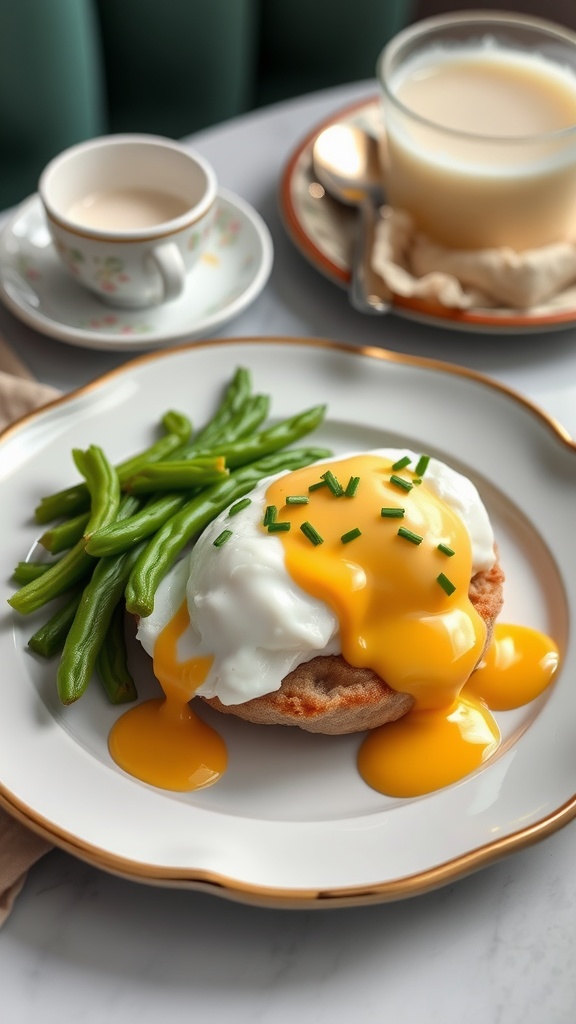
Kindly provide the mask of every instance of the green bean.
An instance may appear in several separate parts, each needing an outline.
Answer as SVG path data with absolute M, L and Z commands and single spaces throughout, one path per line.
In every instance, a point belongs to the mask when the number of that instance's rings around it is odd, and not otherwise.
M 85 531 L 89 518 L 90 512 L 83 512 L 78 515 L 50 528 L 43 533 L 39 539 L 39 543 L 48 551 L 54 555 L 70 548 L 84 536 Z
M 324 418 L 326 409 L 326 405 L 318 405 L 285 420 L 261 432 L 229 444 L 224 443 L 216 449 L 225 458 L 228 469 L 234 469 L 260 459 L 281 449 L 310 433 L 320 425 Z
M 113 612 L 110 624 L 103 643 L 98 653 L 96 661 L 96 670 L 109 701 L 115 705 L 126 703 L 136 700 L 138 696 L 136 685 L 129 670 L 127 656 L 125 638 L 125 608 L 122 598 L 117 604 Z
M 94 561 L 93 557 L 85 553 L 84 544 L 81 540 L 64 555 L 58 562 L 51 564 L 47 572 L 25 584 L 8 599 L 8 603 L 17 611 L 23 614 L 30 614 L 69 589 L 73 585 L 87 575 L 93 567 Z
M 189 418 L 183 414 L 174 411 L 170 411 L 164 415 L 162 422 L 167 432 L 166 436 L 158 440 L 149 449 L 122 462 L 117 468 L 120 483 L 145 467 L 167 457 L 190 438 L 192 431 L 192 424 Z
M 120 484 L 117 472 L 111 465 L 102 449 L 98 446 L 92 444 L 87 450 L 73 449 L 72 453 L 75 464 L 85 479 L 91 502 L 89 521 L 92 525 L 101 524 L 115 515 L 120 502 Z
M 50 658 L 62 650 L 67 635 L 77 610 L 82 593 L 82 587 L 77 587 L 62 606 L 32 635 L 28 641 L 28 646 L 36 653 L 46 658 Z
M 223 477 L 230 475 L 222 455 L 213 456 L 200 456 L 194 459 L 183 461 L 162 462 L 145 468 L 127 480 L 124 486 L 125 490 L 133 494 L 144 494 L 168 490 L 185 490 L 190 491 L 213 484 Z
M 199 448 L 210 448 L 213 443 L 217 443 L 230 422 L 240 411 L 250 396 L 251 390 L 251 374 L 246 368 L 238 367 L 235 371 L 233 376 L 225 391 L 222 399 L 215 413 L 209 421 L 192 440 L 192 444 L 195 450 Z
M 48 570 L 52 563 L 48 562 L 28 561 L 19 561 L 13 572 L 12 577 L 14 581 L 20 584 L 24 584 L 36 579 Z
M 230 504 L 250 491 L 260 479 L 284 470 L 296 469 L 331 455 L 327 449 L 292 449 L 273 454 L 234 471 L 227 480 L 203 491 L 189 501 L 157 531 L 138 558 L 128 580 L 125 593 L 126 607 L 130 613 L 146 616 L 153 612 L 155 592 L 160 581 L 172 566 L 185 545 Z
M 238 439 L 252 433 L 264 422 L 268 415 L 270 407 L 270 395 L 256 394 L 248 399 L 237 413 L 231 417 L 223 433 L 229 440 Z M 202 442 L 197 439 L 194 446 L 198 449 L 204 446 Z M 217 442 L 213 441 L 209 447 L 213 448 Z
M 162 418 L 162 424 L 167 433 L 143 452 L 119 464 L 116 468 L 120 481 L 135 473 L 145 465 L 160 460 L 179 448 L 189 439 L 192 428 L 189 418 L 183 414 L 170 410 Z M 42 498 L 35 511 L 35 518 L 38 523 L 47 523 L 59 517 L 70 517 L 86 510 L 89 504 L 89 494 L 85 483 L 81 482 L 63 490 Z
M 150 536 L 184 505 L 190 496 L 181 494 L 166 495 L 151 501 L 141 509 L 126 519 L 115 522 L 99 530 L 89 538 L 86 544 L 86 551 L 93 556 L 102 556 L 118 553 Z
M 270 405 L 270 397 L 263 395 L 255 395 L 246 400 L 239 411 L 230 417 L 230 418 L 220 431 L 213 433 L 207 448 L 207 442 L 202 440 L 200 435 L 168 457 L 166 461 L 194 459 L 200 451 L 218 451 L 218 445 L 225 443 L 231 443 L 255 432 L 267 417 Z
M 33 612 L 77 582 L 91 570 L 95 559 L 85 551 L 84 541 L 80 540 L 42 575 L 26 584 L 8 599 L 10 605 L 16 610 L 24 614 Z M 84 452 L 75 451 L 74 456 L 79 469 L 84 473 L 93 505 L 87 527 L 88 534 L 112 521 L 116 515 L 120 498 L 120 490 L 118 476 L 101 449 L 93 445 Z
M 82 593 L 76 614 L 66 638 L 57 673 L 57 687 L 60 700 L 65 706 L 75 702 L 85 691 L 92 676 L 100 650 L 105 640 L 116 607 L 122 596 L 131 569 L 141 549 L 136 547 L 118 556 L 112 556 L 98 560 L 93 572 Z

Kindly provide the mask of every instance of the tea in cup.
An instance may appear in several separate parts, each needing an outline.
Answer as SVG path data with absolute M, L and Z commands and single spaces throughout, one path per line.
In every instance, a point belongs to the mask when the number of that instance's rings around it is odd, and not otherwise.
M 217 191 L 216 174 L 205 159 L 177 142 L 153 135 L 120 134 L 98 138 L 72 147 L 53 159 L 44 170 L 39 180 L 39 192 L 53 241 L 61 261 L 72 277 L 108 304 L 123 308 L 136 308 L 156 305 L 175 298 L 182 294 L 190 274 L 206 246 L 214 215 Z
M 576 238 L 576 34 L 537 18 L 504 13 L 476 12 L 436 16 L 413 24 L 389 42 L 377 62 L 385 130 L 382 147 L 383 172 L 387 199 L 391 207 L 407 211 L 418 229 L 440 245 L 455 249 L 509 247 L 518 251 Z

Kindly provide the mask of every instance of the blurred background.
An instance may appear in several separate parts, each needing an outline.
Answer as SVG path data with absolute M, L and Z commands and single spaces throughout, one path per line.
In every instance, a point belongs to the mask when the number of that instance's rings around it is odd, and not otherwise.
M 267 104 L 326 87 L 373 77 L 378 54 L 389 38 L 407 24 L 433 14 L 467 8 L 507 10 L 542 16 L 576 30 L 576 3 L 572 0 L 522 0 L 502 4 L 438 0 L 19 0 L 0 0 L 0 210 L 15 204 L 36 190 L 39 173 L 50 158 L 75 142 L 112 131 L 152 132 L 177 138 Z

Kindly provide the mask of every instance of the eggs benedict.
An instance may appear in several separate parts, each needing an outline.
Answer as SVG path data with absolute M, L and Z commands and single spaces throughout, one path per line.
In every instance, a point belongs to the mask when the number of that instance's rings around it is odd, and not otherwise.
M 191 788 L 213 782 L 226 768 L 226 753 L 218 735 L 189 709 L 189 701 L 196 695 L 217 710 L 257 724 L 297 726 L 311 732 L 334 734 L 367 731 L 357 759 L 360 772 L 371 786 L 392 796 L 417 796 L 460 779 L 482 763 L 499 745 L 499 730 L 483 699 L 481 681 L 467 692 L 470 679 L 494 679 L 493 633 L 501 609 L 503 576 L 487 511 L 473 482 L 440 461 L 402 449 L 383 449 L 342 456 L 262 481 L 249 495 L 218 516 L 160 586 L 152 614 L 139 622 L 138 638 L 150 655 L 165 697 L 128 711 L 113 729 L 109 748 L 120 765 L 158 785 L 157 767 L 134 770 L 133 753 L 145 721 L 148 740 L 155 735 L 159 712 L 173 728 L 165 747 L 176 764 L 191 744 L 209 753 L 200 755 L 202 782 L 169 784 L 167 788 Z M 515 707 L 542 691 L 556 670 L 558 656 L 553 642 L 537 633 L 542 643 L 541 657 L 528 673 L 531 688 L 514 696 Z M 522 660 L 529 632 L 516 627 L 516 663 Z M 183 710 L 191 723 L 190 743 L 178 730 Z M 176 733 L 183 741 L 176 754 Z

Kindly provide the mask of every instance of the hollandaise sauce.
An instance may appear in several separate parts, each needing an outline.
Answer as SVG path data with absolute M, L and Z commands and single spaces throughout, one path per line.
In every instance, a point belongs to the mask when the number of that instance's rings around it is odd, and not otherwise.
M 177 642 L 189 623 L 188 611 L 184 602 L 176 615 L 159 634 L 154 655 L 154 670 L 164 692 L 164 697 L 148 700 L 127 711 L 117 720 L 109 736 L 109 751 L 119 766 L 141 780 L 158 787 L 174 791 L 192 791 L 211 785 L 221 777 L 227 766 L 227 753 L 223 738 L 194 712 L 188 701 L 207 674 L 211 658 L 197 658 L 179 663 L 177 656 Z
M 268 485 L 260 529 L 280 538 L 288 575 L 306 593 L 326 603 L 339 621 L 342 653 L 349 665 L 371 668 L 395 690 L 413 695 L 414 707 L 403 719 L 372 730 L 361 742 L 357 763 L 361 776 L 373 789 L 393 797 L 416 797 L 454 783 L 479 767 L 499 747 L 500 733 L 491 711 L 518 707 L 537 697 L 551 681 L 558 664 L 558 651 L 552 639 L 526 627 L 497 625 L 490 648 L 485 652 L 487 627 L 468 596 L 473 563 L 471 541 L 465 522 L 425 482 L 426 456 L 410 466 L 410 459 L 389 460 L 371 453 L 301 469 L 274 479 Z M 211 669 L 212 656 L 178 659 L 178 641 L 189 624 L 186 601 L 161 631 L 154 647 L 154 670 L 165 696 L 139 705 L 124 714 L 113 727 L 108 744 L 113 758 L 128 772 L 154 786 L 185 792 L 209 785 L 221 778 L 227 766 L 226 748 L 220 736 L 196 715 L 189 703 Z M 214 558 L 227 537 L 223 535 L 214 541 Z

